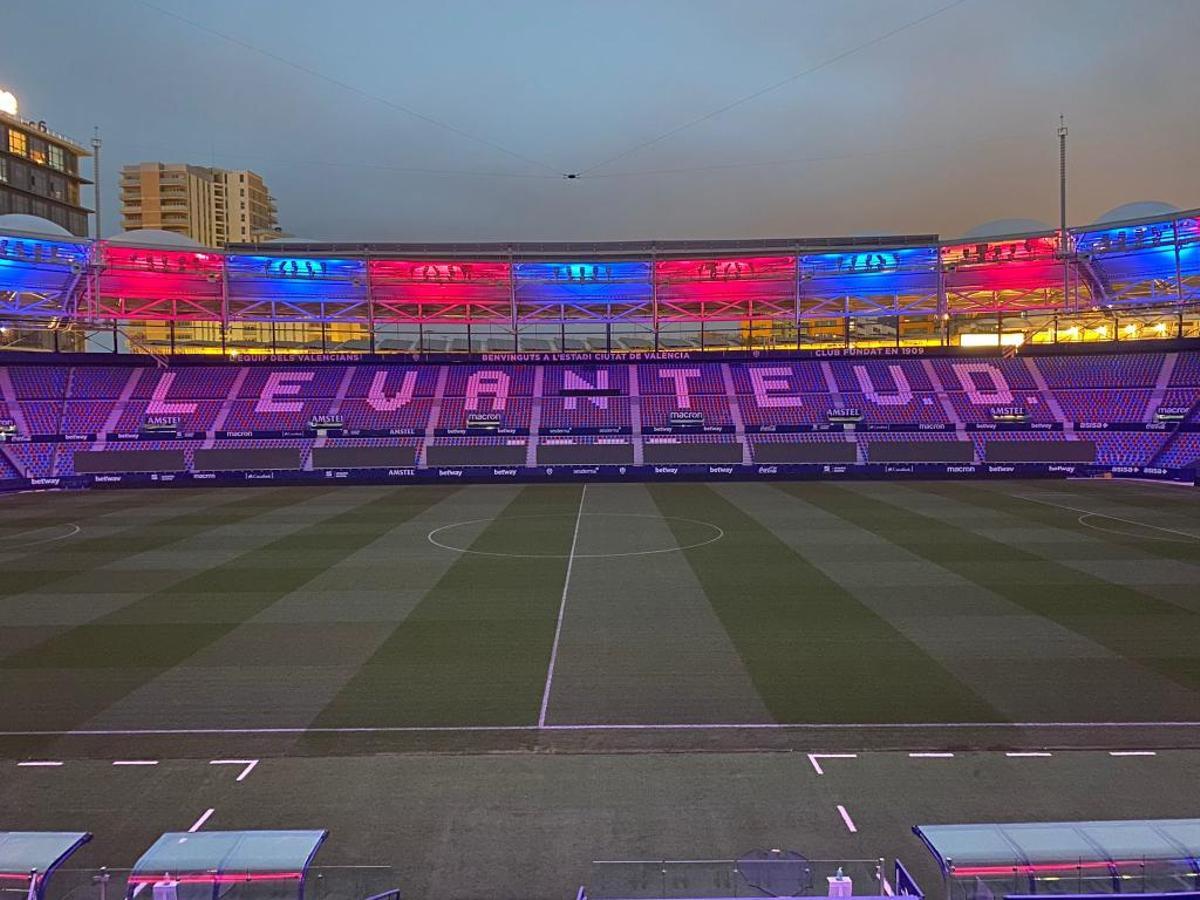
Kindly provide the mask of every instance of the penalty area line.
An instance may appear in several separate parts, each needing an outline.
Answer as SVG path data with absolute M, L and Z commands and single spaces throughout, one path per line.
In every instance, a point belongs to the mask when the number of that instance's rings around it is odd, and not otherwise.
M 825 759 L 857 759 L 857 754 L 853 753 L 807 753 L 809 761 L 817 775 L 825 775 L 824 769 L 818 760 Z
M 550 698 L 561 636 L 570 582 L 571 578 L 586 495 L 587 482 L 582 485 L 571 545 L 569 552 L 552 646 L 538 717 L 538 728 L 545 728 L 548 705 Z

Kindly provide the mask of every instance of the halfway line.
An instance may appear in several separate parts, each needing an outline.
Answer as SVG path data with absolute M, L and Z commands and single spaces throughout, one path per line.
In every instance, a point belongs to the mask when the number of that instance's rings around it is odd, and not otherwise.
M 564 581 L 557 618 L 555 631 L 545 684 L 541 702 L 537 724 L 539 728 L 545 727 L 548 705 L 550 697 L 561 635 L 565 610 L 586 494 L 587 483 L 582 486 L 571 547 L 569 552 Z

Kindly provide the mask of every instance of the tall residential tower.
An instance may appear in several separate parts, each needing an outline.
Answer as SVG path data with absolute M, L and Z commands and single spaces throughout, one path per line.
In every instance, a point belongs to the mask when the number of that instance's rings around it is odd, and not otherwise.
M 279 236 L 276 205 L 260 175 L 250 171 L 153 162 L 122 167 L 120 183 L 123 229 L 158 229 L 186 236 L 204 245 L 219 247 L 232 243 L 252 243 Z

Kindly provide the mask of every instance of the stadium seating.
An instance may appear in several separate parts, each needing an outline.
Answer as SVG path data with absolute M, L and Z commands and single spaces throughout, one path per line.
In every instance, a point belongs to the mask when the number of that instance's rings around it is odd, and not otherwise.
M 70 366 L 45 363 L 13 365 L 1 371 L 0 421 L 34 442 L 8 442 L 0 459 L 0 479 L 71 475 L 73 452 L 94 447 L 88 440 L 61 443 L 61 435 L 143 434 L 141 440 L 109 440 L 106 449 L 184 449 L 189 465 L 201 445 L 219 450 L 299 448 L 306 466 L 313 447 L 414 447 L 420 459 L 423 447 L 512 447 L 551 446 L 609 441 L 660 448 L 721 445 L 720 459 L 778 444 L 851 443 L 860 462 L 870 460 L 873 443 L 905 441 L 972 441 L 976 461 L 986 461 L 990 442 L 1094 440 L 1098 464 L 1115 466 L 1190 465 L 1200 458 L 1200 442 L 1195 433 L 1144 429 L 1161 407 L 1187 410 L 1188 424 L 1200 422 L 1200 352 L 1062 355 L 1062 356 L 819 359 L 742 362 L 576 363 L 535 365 L 395 364 L 182 365 L 171 368 L 132 364 Z M 1056 424 L 1054 431 L 974 430 L 977 425 L 993 426 L 1000 408 L 1021 410 L 1030 423 Z M 517 435 L 464 433 L 487 424 L 472 417 L 494 415 Z M 830 421 L 834 411 L 858 411 L 858 431 L 845 433 Z M 704 427 L 725 433 L 701 433 L 677 420 L 680 412 L 701 414 Z M 321 422 L 374 436 L 331 433 L 319 438 L 310 430 Z M 196 436 L 186 440 L 145 434 L 153 426 Z M 1075 428 L 1076 422 L 1124 426 L 1104 430 Z M 285 439 L 274 432 L 310 432 Z M 785 459 L 787 452 L 771 451 L 770 458 Z M 246 431 L 244 438 L 217 437 Z
M 1155 462 L 1159 465 L 1167 467 L 1190 468 L 1200 465 L 1200 433 L 1193 433 L 1178 434 L 1161 455 Z
M 1066 417 L 1066 421 L 1114 423 L 1123 422 L 1131 423 L 1144 421 L 1152 392 L 1148 390 L 1095 389 L 1086 391 L 1080 390 L 1057 390 L 1055 396 Z
M 1168 436 L 1160 432 L 1105 432 L 1095 433 L 1089 432 L 1085 434 L 1086 439 L 1095 441 L 1097 450 L 1096 455 L 1096 462 L 1102 465 L 1121 466 L 1148 465 L 1163 446 Z

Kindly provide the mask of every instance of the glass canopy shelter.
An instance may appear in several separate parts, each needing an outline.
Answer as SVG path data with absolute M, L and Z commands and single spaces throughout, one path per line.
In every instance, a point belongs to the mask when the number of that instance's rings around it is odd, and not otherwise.
M 1200 894 L 1200 819 L 1170 819 L 990 824 L 922 825 L 913 828 L 940 866 L 949 900 L 989 900 L 996 896 L 1113 894 L 1162 895 Z
M 79 848 L 91 840 L 92 834 L 84 832 L 0 832 L 0 894 L 20 893 L 30 900 L 44 900 L 47 884 L 54 871 Z
M 216 831 L 163 834 L 137 861 L 128 880 L 128 900 L 142 893 L 146 887 L 153 887 L 153 900 L 202 900 L 206 898 L 236 898 L 240 900 L 278 900 L 303 898 L 305 877 L 316 853 L 328 835 L 325 830 L 267 830 L 263 831 Z

